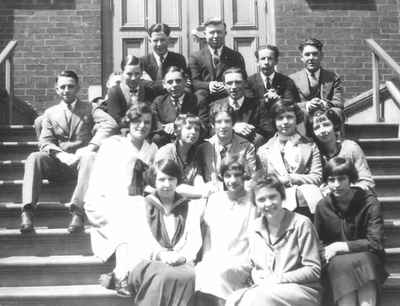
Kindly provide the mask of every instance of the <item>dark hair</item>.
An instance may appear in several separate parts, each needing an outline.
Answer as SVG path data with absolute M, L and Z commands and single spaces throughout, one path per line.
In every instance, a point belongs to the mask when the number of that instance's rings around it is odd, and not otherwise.
M 214 18 L 207 19 L 203 24 L 204 30 L 207 26 L 212 25 L 221 25 L 221 23 L 224 27 L 226 31 L 226 29 L 227 27 L 225 22 L 221 19 L 217 18 L 214 17 Z
M 131 54 L 128 54 L 121 62 L 121 68 L 123 71 L 126 65 L 131 65 L 135 66 L 139 65 L 142 70 L 143 70 L 143 64 L 141 60 L 137 57 Z
M 121 122 L 121 126 L 123 127 L 127 127 L 132 122 L 134 122 L 140 118 L 144 114 L 151 114 L 152 116 L 151 128 L 150 133 L 152 132 L 155 127 L 156 123 L 155 117 L 151 109 L 150 104 L 151 103 L 143 102 L 137 102 L 139 103 L 134 103 L 127 111 L 124 117 L 122 118 Z
M 219 173 L 220 177 L 223 178 L 224 174 L 228 171 L 233 170 L 237 170 L 241 171 L 244 176 L 245 172 L 245 161 L 238 155 L 227 155 L 221 162 Z
M 215 119 L 218 114 L 224 112 L 228 114 L 232 120 L 232 123 L 235 124 L 236 120 L 237 120 L 235 111 L 234 110 L 228 103 L 214 103 L 211 105 L 210 112 L 210 116 L 209 116 L 211 124 L 215 125 Z
M 301 51 L 299 52 L 303 52 L 304 47 L 307 46 L 312 46 L 316 47 L 319 51 L 322 51 L 323 45 L 323 43 L 319 40 L 315 38 L 309 38 L 307 39 L 301 43 L 300 42 L 298 49 Z
M 178 164 L 173 160 L 169 159 L 161 159 L 157 161 L 146 171 L 145 179 L 148 184 L 153 187 L 155 187 L 157 172 L 162 172 L 170 176 L 177 178 L 178 182 L 178 185 L 182 183 L 183 178 L 182 175 L 182 171 Z
M 259 52 L 266 49 L 273 51 L 274 53 L 275 58 L 278 59 L 280 54 L 278 47 L 277 47 L 273 45 L 267 44 L 269 45 L 263 45 L 257 48 L 257 49 L 254 54 L 257 60 L 259 59 Z
M 318 143 L 318 137 L 315 135 L 314 130 L 314 120 L 323 121 L 323 119 L 318 119 L 325 117 L 333 124 L 333 128 L 335 133 L 341 133 L 342 129 L 342 121 L 340 117 L 336 112 L 331 109 L 326 109 L 328 110 L 316 110 L 315 112 L 311 112 L 306 123 L 306 130 L 309 136 L 310 134 L 316 143 Z
M 324 168 L 324 181 L 327 182 L 328 178 L 332 176 L 344 175 L 348 176 L 349 179 L 351 183 L 355 183 L 358 179 L 358 173 L 354 165 L 351 161 L 351 160 L 346 158 L 340 157 L 335 157 L 333 158 L 327 162 Z
M 269 175 L 264 175 L 257 178 L 255 180 L 252 186 L 253 195 L 258 191 L 263 188 L 269 188 L 277 190 L 280 194 L 283 201 L 286 197 L 285 188 L 283 184 L 278 178 L 276 175 L 272 174 L 267 174 Z
M 237 73 L 241 74 L 242 78 L 244 78 L 242 70 L 241 71 L 240 67 L 231 67 L 227 69 L 223 72 L 223 80 L 225 80 L 225 76 L 232 73 Z
M 179 114 L 175 120 L 174 125 L 174 132 L 178 139 L 179 139 L 181 135 L 181 131 L 183 126 L 189 123 L 193 123 L 198 125 L 200 129 L 199 139 L 200 141 L 200 138 L 204 132 L 204 128 L 202 122 L 199 117 L 189 113 L 186 114 Z
M 150 28 L 148 30 L 148 34 L 151 38 L 152 33 L 155 32 L 159 33 L 161 32 L 165 34 L 167 36 L 169 36 L 171 31 L 170 27 L 166 24 L 162 23 L 157 23 L 150 26 Z
M 182 76 L 182 77 L 186 79 L 187 77 L 187 75 L 184 69 L 181 68 L 176 66 L 168 66 L 166 70 L 163 73 L 163 79 L 165 78 L 168 73 L 173 72 L 180 72 Z
M 278 116 L 286 112 L 294 112 L 296 117 L 296 122 L 297 124 L 301 123 L 304 119 L 304 115 L 303 112 L 298 105 L 298 104 L 291 101 L 289 100 L 279 99 L 272 105 L 271 110 L 271 115 L 273 119 L 274 124 L 275 126 L 275 121 Z
M 68 77 L 74 79 L 75 83 L 78 84 L 79 84 L 79 80 L 78 76 L 74 71 L 70 70 L 62 70 L 56 77 L 56 84 L 58 81 L 59 77 Z

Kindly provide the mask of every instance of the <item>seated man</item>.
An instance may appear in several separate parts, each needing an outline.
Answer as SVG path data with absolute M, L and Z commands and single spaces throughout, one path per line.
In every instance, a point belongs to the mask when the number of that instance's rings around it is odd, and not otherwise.
M 152 52 L 140 59 L 141 63 L 142 63 L 144 72 L 151 78 L 149 86 L 153 92 L 153 96 L 148 100 L 152 100 L 159 95 L 165 94 L 166 92 L 162 82 L 165 73 L 168 67 L 172 66 L 176 66 L 182 69 L 186 74 L 188 71 L 185 57 L 182 55 L 168 50 L 170 28 L 168 25 L 162 23 L 158 23 L 153 25 L 149 28 L 148 33 Z
M 304 64 L 304 69 L 289 76 L 294 82 L 299 93 L 300 99 L 300 103 L 299 105 L 306 114 L 313 112 L 318 109 L 325 109 L 332 108 L 342 119 L 344 115 L 343 111 L 344 107 L 343 92 L 342 82 L 340 78 L 335 72 L 323 69 L 321 66 L 321 62 L 323 58 L 323 44 L 317 39 L 311 38 L 300 44 L 299 49 L 301 53 L 301 60 Z
M 274 135 L 274 128 L 271 120 L 269 120 L 267 112 L 264 103 L 261 104 L 259 100 L 245 96 L 244 85 L 245 82 L 240 68 L 233 67 L 226 70 L 223 75 L 225 89 L 228 93 L 228 97 L 216 101 L 211 105 L 222 104 L 228 104 L 233 108 L 236 119 L 233 129 L 235 133 L 245 138 L 249 141 L 255 143 L 256 148 L 267 142 L 265 141 Z
M 235 134 L 233 127 L 236 121 L 234 109 L 229 104 L 225 103 L 218 103 L 212 105 L 210 112 L 210 121 L 215 133 L 215 135 L 208 139 L 202 144 L 199 147 L 199 162 L 202 169 L 205 182 L 211 182 L 219 186 L 219 189 L 222 190 L 222 182 L 218 182 L 219 172 L 222 160 L 229 155 L 229 156 L 238 155 L 239 158 L 246 161 L 245 170 L 246 177 L 252 177 L 256 172 L 257 168 L 255 146 L 245 139 Z
M 260 72 L 255 73 L 248 78 L 249 87 L 252 89 L 257 99 L 267 104 L 269 110 L 271 104 L 278 96 L 284 100 L 290 100 L 296 102 L 300 100 L 296 87 L 292 80 L 285 75 L 275 71 L 275 67 L 278 63 L 279 57 L 279 50 L 276 46 L 270 45 L 264 45 L 266 46 L 261 46 L 255 51 L 255 55 Z
M 199 101 L 207 100 L 211 102 L 226 96 L 223 81 L 223 74 L 226 69 L 230 67 L 240 67 L 244 78 L 247 79 L 244 59 L 240 53 L 225 46 L 226 25 L 222 20 L 216 19 L 210 19 L 204 23 L 204 33 L 207 45 L 200 50 L 191 55 L 189 61 L 189 67 L 192 79 L 193 86 L 195 93 Z
M 77 176 L 77 183 L 70 202 L 73 216 L 68 229 L 71 233 L 83 230 L 84 221 L 83 198 L 87 188 L 87 184 L 95 152 L 103 140 L 111 134 L 113 123 L 108 122 L 109 117 L 106 113 L 101 117 L 94 136 L 92 138 L 92 131 L 95 126 L 95 112 L 93 104 L 80 101 L 77 97 L 79 89 L 79 79 L 74 71 L 63 71 L 56 78 L 56 91 L 61 99 L 60 103 L 47 109 L 43 116 L 39 141 L 40 151 L 31 153 L 27 159 L 25 165 L 22 193 L 22 199 L 23 203 L 22 212 L 21 232 L 24 233 L 33 231 L 33 213 L 38 201 L 42 179 L 47 178 L 53 181 L 64 181 Z
M 183 70 L 178 67 L 173 66 L 168 68 L 164 77 L 163 84 L 164 87 L 168 93 L 158 97 L 153 101 L 152 108 L 156 117 L 157 127 L 157 131 L 153 137 L 153 140 L 159 147 L 168 143 L 174 138 L 174 123 L 176 118 L 180 114 L 190 113 L 197 116 L 201 108 L 200 115 L 206 118 L 208 109 L 203 102 L 198 106 L 197 100 L 196 96 L 189 92 L 185 91 L 186 76 Z

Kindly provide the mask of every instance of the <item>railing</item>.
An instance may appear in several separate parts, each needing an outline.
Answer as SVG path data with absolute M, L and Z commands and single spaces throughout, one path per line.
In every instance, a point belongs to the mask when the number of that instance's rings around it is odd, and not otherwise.
M 381 59 L 384 62 L 393 70 L 400 76 L 400 65 L 396 63 L 390 55 L 372 39 L 366 39 L 366 42 L 372 52 L 372 77 L 373 99 L 373 103 L 376 113 L 376 119 L 379 123 L 384 121 L 384 105 L 380 103 L 379 91 L 380 87 L 379 63 Z
M 5 65 L 5 84 L 6 90 L 9 96 L 8 103 L 8 123 L 12 125 L 13 119 L 13 110 L 14 92 L 13 69 L 13 51 L 17 45 L 17 41 L 11 40 L 7 45 L 0 53 L 0 65 L 4 63 Z

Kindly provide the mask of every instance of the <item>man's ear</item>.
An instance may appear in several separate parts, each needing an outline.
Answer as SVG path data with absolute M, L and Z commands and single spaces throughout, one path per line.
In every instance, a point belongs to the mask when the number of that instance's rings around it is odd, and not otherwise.
M 164 89 L 167 89 L 165 81 L 163 79 L 162 84 Z

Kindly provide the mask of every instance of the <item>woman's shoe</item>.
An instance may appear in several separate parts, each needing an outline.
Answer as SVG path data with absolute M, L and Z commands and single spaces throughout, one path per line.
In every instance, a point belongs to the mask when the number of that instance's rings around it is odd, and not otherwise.
M 129 287 L 128 282 L 128 273 L 123 279 L 119 280 L 116 279 L 115 286 L 115 290 L 116 290 L 118 295 L 125 297 L 130 297 L 133 295 Z

